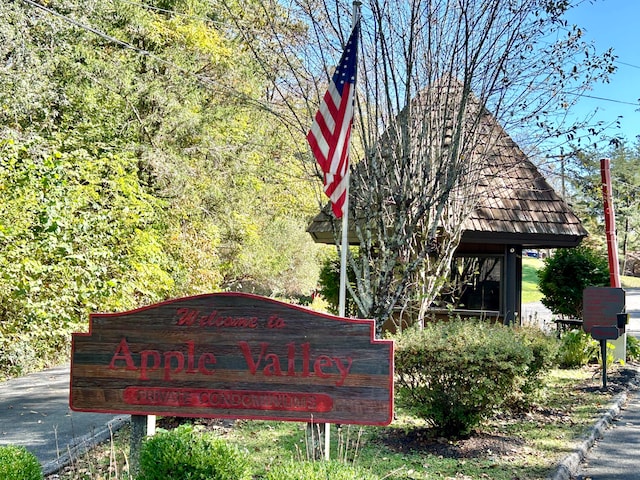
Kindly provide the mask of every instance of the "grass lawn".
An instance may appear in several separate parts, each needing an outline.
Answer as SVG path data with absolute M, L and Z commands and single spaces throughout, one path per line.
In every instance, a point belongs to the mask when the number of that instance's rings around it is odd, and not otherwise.
M 481 430 L 465 440 L 451 441 L 431 437 L 423 422 L 396 409 L 396 420 L 388 427 L 343 426 L 339 431 L 332 427 L 332 458 L 354 464 L 380 479 L 399 480 L 459 479 L 530 480 L 547 478 L 561 459 L 570 452 L 611 402 L 614 393 L 601 393 L 596 370 L 586 368 L 577 370 L 553 370 L 548 376 L 544 393 L 537 406 L 529 412 L 520 414 L 498 414 L 483 425 Z M 196 422 L 244 450 L 253 465 L 255 480 L 260 480 L 274 465 L 307 460 L 310 440 L 306 425 L 297 423 L 239 420 L 233 426 L 211 421 Z M 57 476 L 49 477 L 61 480 L 129 479 L 127 461 L 129 432 L 126 428 L 115 434 L 113 440 L 87 454 Z
M 621 277 L 621 284 L 624 289 L 624 287 L 631 288 L 640 288 L 640 277 L 622 276 Z
M 522 262 L 522 303 L 529 303 L 539 301 L 541 300 L 542 296 L 538 288 L 538 280 L 537 271 L 542 268 L 544 264 L 543 260 L 530 257 L 523 257 Z

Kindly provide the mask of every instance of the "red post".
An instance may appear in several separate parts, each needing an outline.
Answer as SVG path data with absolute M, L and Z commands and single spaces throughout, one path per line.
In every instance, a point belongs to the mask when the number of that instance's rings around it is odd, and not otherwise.
M 610 171 L 610 159 L 604 157 L 601 161 L 601 174 L 604 206 L 605 230 L 607 242 L 610 279 L 610 286 L 616 288 L 621 288 L 620 280 L 618 256 L 615 222 L 615 216 L 612 195 L 612 187 Z

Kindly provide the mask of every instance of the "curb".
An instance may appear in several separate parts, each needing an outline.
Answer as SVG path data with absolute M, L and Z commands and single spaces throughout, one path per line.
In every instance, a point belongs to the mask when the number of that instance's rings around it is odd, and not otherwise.
M 70 464 L 81 455 L 102 442 L 106 441 L 116 431 L 125 425 L 130 422 L 130 417 L 127 415 L 117 417 L 109 421 L 102 427 L 93 432 L 80 437 L 71 445 L 67 445 L 67 451 L 59 455 L 57 459 L 41 465 L 44 476 L 46 477 L 60 471 L 61 469 Z
M 598 439 L 603 437 L 604 433 L 609 427 L 614 419 L 618 416 L 622 407 L 627 401 L 631 388 L 637 388 L 640 381 L 640 371 L 637 371 L 636 376 L 630 381 L 626 390 L 616 396 L 605 413 L 595 424 L 587 435 L 577 446 L 573 452 L 565 457 L 559 464 L 552 476 L 548 477 L 549 480 L 570 480 L 574 479 L 581 464 L 596 441 Z

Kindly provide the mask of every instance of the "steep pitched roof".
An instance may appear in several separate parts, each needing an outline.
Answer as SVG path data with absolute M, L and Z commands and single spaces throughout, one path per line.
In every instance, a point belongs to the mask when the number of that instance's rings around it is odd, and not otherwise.
M 553 189 L 526 155 L 504 130 L 487 110 L 483 109 L 480 132 L 486 132 L 485 145 L 489 144 L 482 156 L 482 170 L 477 188 L 478 203 L 476 208 L 463 224 L 464 231 L 462 239 L 463 243 L 510 244 L 532 248 L 539 247 L 564 247 L 577 246 L 587 233 L 580 221 L 567 204 Z M 331 209 L 325 208 L 313 220 L 307 229 L 317 243 L 334 243 Z M 349 242 L 358 243 L 354 233 L 350 231 Z M 480 103 L 474 98 L 475 108 Z M 454 88 L 460 88 L 460 84 L 454 84 Z
M 554 247 L 577 246 L 587 233 L 580 221 L 568 205 L 553 189 L 535 166 L 518 146 L 498 125 L 499 130 L 488 153 L 479 186 L 479 201 L 477 207 L 464 223 L 463 241 L 477 240 L 492 243 L 510 243 L 531 247 Z

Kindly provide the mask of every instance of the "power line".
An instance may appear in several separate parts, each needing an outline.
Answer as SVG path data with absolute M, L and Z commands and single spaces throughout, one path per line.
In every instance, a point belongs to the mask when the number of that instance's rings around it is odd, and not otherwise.
M 176 69 L 182 73 L 193 76 L 204 83 L 214 84 L 220 87 L 229 89 L 218 82 L 214 82 L 212 79 L 203 77 L 193 72 L 191 72 L 176 64 L 160 57 L 147 50 L 141 49 L 127 42 L 112 36 L 91 26 L 69 17 L 45 6 L 33 0 L 21 0 L 25 3 L 63 20 L 77 27 L 90 32 L 110 42 L 148 57 Z M 206 21 L 226 27 L 231 27 L 221 22 L 215 22 L 209 19 L 179 13 L 153 6 L 142 4 L 129 0 L 119 0 L 127 3 L 165 13 L 175 14 L 190 18 L 196 18 L 203 21 Z M 640 107 L 640 103 L 636 102 L 631 102 L 586 94 L 582 93 L 564 92 L 565 94 L 583 98 L 587 98 L 619 104 Z M 617 63 L 640 69 L 640 66 L 630 64 L 616 60 Z M 264 102 L 258 102 L 260 106 L 265 107 Z
M 566 94 L 581 97 L 593 99 L 615 103 L 640 107 L 640 103 L 636 102 L 635 103 L 621 100 L 607 98 L 579 93 L 574 93 L 566 92 Z
M 57 17 L 70 24 L 94 34 L 105 40 L 142 55 L 146 56 L 166 65 L 176 69 L 183 74 L 193 76 L 204 83 L 214 84 L 220 87 L 229 89 L 222 84 L 209 79 L 190 71 L 147 50 L 139 48 L 125 41 L 121 40 L 91 26 L 83 23 L 40 4 L 33 0 L 21 0 L 24 2 L 47 13 Z
M 630 67 L 638 69 L 640 69 L 640 66 L 632 64 L 617 60 L 614 60 L 614 63 L 616 63 Z

